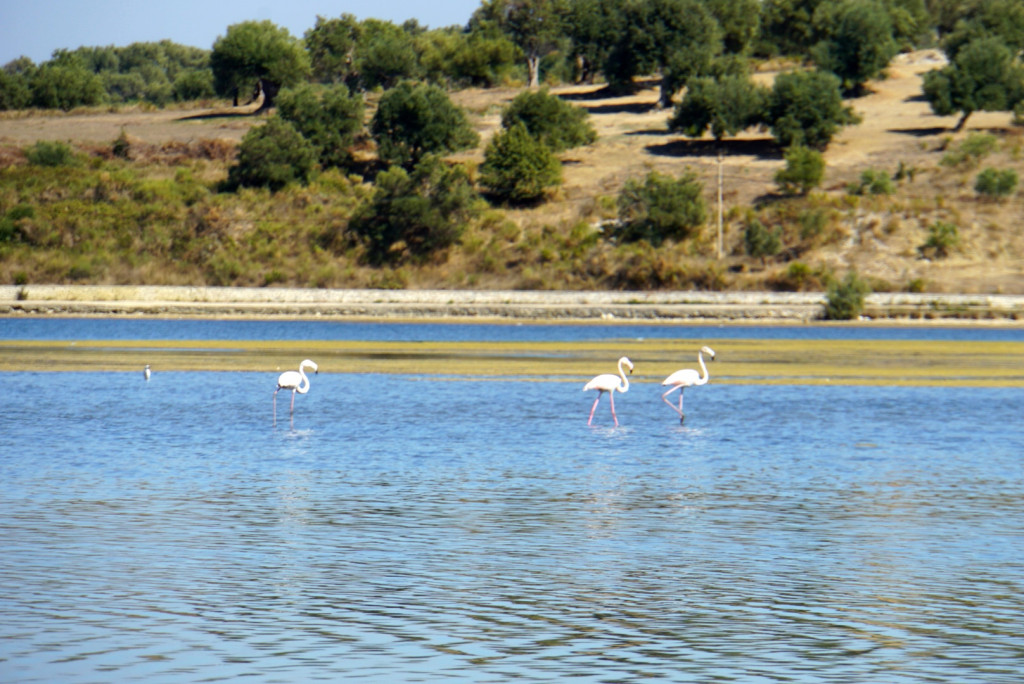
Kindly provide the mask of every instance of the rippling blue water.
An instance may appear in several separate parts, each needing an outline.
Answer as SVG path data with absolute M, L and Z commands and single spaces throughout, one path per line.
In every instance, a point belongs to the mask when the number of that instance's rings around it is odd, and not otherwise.
M 273 373 L 160 373 L 146 384 L 139 373 L 0 373 L 0 612 L 0 682 L 258 681 L 577 681 L 1018 682 L 1024 675 L 1024 393 L 1017 389 L 707 385 L 687 394 L 687 424 L 680 426 L 653 383 L 636 383 L 615 402 L 622 427 L 612 429 L 605 398 L 588 429 L 589 396 L 577 381 L 336 374 L 316 375 L 289 425 L 286 396 L 272 425 Z

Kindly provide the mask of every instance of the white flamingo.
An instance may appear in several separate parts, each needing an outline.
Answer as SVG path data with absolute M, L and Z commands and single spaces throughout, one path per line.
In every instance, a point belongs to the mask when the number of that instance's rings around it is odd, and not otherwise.
M 290 411 L 293 415 L 294 409 L 294 401 L 296 393 L 303 394 L 307 393 L 310 388 L 309 380 L 304 371 L 306 367 L 311 368 L 315 374 L 318 373 L 318 367 L 316 363 L 311 360 L 307 359 L 300 362 L 299 371 L 287 371 L 281 374 L 278 379 L 277 386 L 274 392 L 274 420 L 276 425 L 276 396 L 278 392 L 283 389 L 290 389 L 292 392 Z
M 708 355 L 713 362 L 716 353 L 708 346 L 703 346 L 698 353 L 698 360 L 703 375 L 699 375 L 697 371 L 692 369 L 684 369 L 674 372 L 660 384 L 672 387 L 662 395 L 663 401 L 679 414 L 681 423 L 684 419 L 683 404 L 683 393 L 686 387 L 700 386 L 706 384 L 709 379 L 709 374 L 703 358 L 704 353 Z M 679 391 L 679 403 L 677 408 L 668 400 L 668 395 L 677 390 Z
M 631 374 L 633 370 L 633 363 L 626 357 L 621 357 L 618 362 L 618 375 L 612 374 L 604 374 L 596 376 L 584 386 L 583 391 L 598 389 L 598 395 L 592 407 L 588 421 L 588 427 L 591 423 L 593 416 L 599 401 L 603 393 L 608 392 L 610 397 L 611 411 L 616 428 L 618 424 L 614 406 L 614 391 L 624 393 L 628 391 L 629 382 L 623 370 L 623 365 L 627 365 Z

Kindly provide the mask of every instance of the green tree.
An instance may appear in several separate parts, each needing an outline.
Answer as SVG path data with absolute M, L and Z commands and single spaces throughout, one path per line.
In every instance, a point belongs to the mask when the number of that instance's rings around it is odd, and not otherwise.
M 59 109 L 68 111 L 78 106 L 89 106 L 99 104 L 105 95 L 101 79 L 75 62 L 62 62 L 45 63 L 33 75 L 30 82 L 33 106 L 45 109 Z
M 521 51 L 526 63 L 530 87 L 538 87 L 540 82 L 540 67 L 542 58 L 556 47 L 564 34 L 563 18 L 564 12 L 561 0 L 483 0 L 481 7 L 474 14 L 470 24 L 484 25 L 490 23 L 497 25 Z
M 208 69 L 190 69 L 179 73 L 174 80 L 173 85 L 174 99 L 180 102 L 192 101 L 212 98 L 215 94 L 214 84 L 212 72 Z
M 623 6 L 622 26 L 617 43 L 611 51 L 605 69 L 606 76 L 614 83 L 626 85 L 634 76 L 657 69 L 662 73 L 659 101 L 660 107 L 670 107 L 673 94 L 696 76 L 709 74 L 715 59 L 722 51 L 722 31 L 714 17 L 702 0 L 641 0 Z
M 1024 98 L 1024 70 L 1011 49 L 999 38 L 990 36 L 974 40 L 959 50 L 952 62 L 943 68 L 925 73 L 923 81 L 923 91 L 934 113 L 945 116 L 960 112 L 962 115 L 954 130 L 962 130 L 971 114 L 976 111 L 1009 111 Z
M 805 194 L 815 187 L 820 185 L 824 176 L 825 164 L 823 155 L 818 151 L 799 145 L 793 145 L 785 151 L 785 167 L 777 172 L 775 176 L 775 181 L 783 192 L 790 194 Z
M 839 79 L 835 75 L 819 71 L 797 71 L 780 74 L 776 79 L 769 98 L 766 121 L 778 143 L 785 147 L 802 145 L 816 149 L 824 149 L 842 126 L 856 123 L 858 119 L 851 109 L 843 105 Z
M 417 53 L 414 46 L 413 36 L 392 22 L 373 19 L 368 19 L 361 23 L 355 54 L 355 68 L 362 88 L 368 90 L 378 87 L 391 88 L 401 80 L 418 78 L 420 69 Z
M 975 41 L 984 38 L 997 38 L 1009 48 L 1012 53 L 1019 55 L 1024 48 L 1024 4 L 1017 0 L 985 0 L 981 2 L 960 3 L 958 15 L 951 32 L 942 39 L 941 44 L 949 62 L 955 62 L 961 49 Z
M 485 159 L 480 169 L 480 181 L 493 195 L 501 200 L 516 203 L 534 202 L 540 200 L 548 190 L 562 184 L 561 165 L 549 147 L 530 134 L 522 123 L 517 121 L 508 128 L 499 132 L 492 138 L 485 151 Z
M 339 83 L 321 89 L 320 94 L 310 85 L 304 84 L 294 89 L 283 89 L 278 98 L 278 115 L 286 121 L 291 122 L 304 138 L 314 146 L 321 166 L 345 168 L 352 162 L 351 149 L 356 137 L 363 128 L 365 105 L 361 96 L 351 94 L 344 84 Z
M 446 154 L 473 147 L 479 142 L 479 136 L 471 127 L 464 111 L 452 103 L 447 94 L 437 86 L 404 82 L 382 95 L 371 123 L 371 132 L 377 143 L 380 157 L 390 163 L 411 167 L 428 154 Z
M 32 100 L 32 94 L 29 83 L 29 79 L 24 75 L 19 73 L 12 73 L 0 68 L 0 111 L 24 109 L 30 105 Z
M 619 0 L 577 0 L 569 4 L 566 26 L 566 31 L 571 43 L 569 53 L 575 64 L 576 75 L 579 81 L 590 83 L 608 59 L 610 52 L 616 43 L 622 22 L 620 9 L 622 4 Z
M 502 126 L 508 130 L 516 123 L 522 123 L 530 134 L 545 144 L 555 152 L 559 152 L 594 142 L 597 138 L 597 133 L 588 120 L 589 114 L 585 109 L 571 105 L 558 97 L 550 94 L 546 89 L 537 91 L 524 91 L 517 95 L 502 115 Z
M 349 230 L 365 244 L 367 259 L 374 264 L 399 261 L 409 258 L 423 258 L 439 250 L 446 249 L 457 242 L 467 224 L 476 216 L 479 197 L 474 190 L 467 171 L 462 165 L 448 167 L 436 156 L 428 156 L 415 165 L 411 172 L 397 166 L 378 174 L 373 198 L 358 210 L 350 223 Z
M 296 84 L 308 77 L 310 68 L 307 55 L 300 42 L 292 36 L 287 29 L 279 27 L 267 20 L 261 21 L 249 21 L 229 26 L 225 35 L 218 38 L 214 44 L 210 59 L 218 95 L 237 97 L 240 92 L 262 92 L 264 99 L 260 110 L 266 110 L 273 106 L 277 95 L 281 88 Z
M 619 217 L 620 224 L 614 235 L 625 241 L 645 240 L 656 247 L 666 240 L 682 240 L 691 236 L 695 230 L 705 222 L 707 213 L 706 203 L 703 197 L 703 187 L 694 174 L 687 173 L 677 178 L 651 171 L 642 182 L 636 179 L 628 179 L 618 197 Z
M 304 33 L 304 43 L 309 57 L 313 79 L 323 83 L 345 83 L 351 86 L 355 71 L 355 54 L 360 32 L 359 22 L 354 15 L 346 13 L 339 18 L 327 19 L 317 15 L 315 26 Z
M 746 76 L 733 75 L 717 79 L 706 77 L 694 79 L 690 84 L 685 95 L 676 107 L 668 123 L 669 130 L 682 132 L 689 137 L 700 138 L 709 128 L 716 141 L 734 135 L 750 127 L 761 124 L 764 120 L 769 91 L 753 82 Z
M 842 281 L 833 280 L 828 286 L 824 316 L 828 320 L 851 320 L 858 317 L 863 312 L 865 296 L 870 292 L 870 286 L 858 276 L 856 272 L 850 270 Z
M 815 17 L 815 23 L 821 39 L 811 52 L 817 66 L 838 76 L 846 92 L 858 92 L 865 82 L 880 75 L 898 50 L 891 19 L 885 7 L 879 1 L 841 0 L 840 2 L 826 3 L 819 7 Z
M 783 55 L 798 56 L 807 54 L 817 39 L 813 24 L 814 13 L 823 0 L 763 0 L 760 13 L 761 41 L 760 51 L 767 55 Z
M 265 187 L 275 191 L 293 182 L 305 182 L 312 171 L 315 160 L 315 151 L 311 143 L 304 139 L 292 124 L 276 116 L 272 116 L 263 125 L 252 128 L 244 137 L 239 147 L 237 164 L 229 168 L 228 183 L 229 187 Z
M 761 0 L 705 0 L 706 5 L 718 23 L 722 30 L 723 49 L 726 54 L 746 55 L 752 52 L 760 32 L 760 22 Z

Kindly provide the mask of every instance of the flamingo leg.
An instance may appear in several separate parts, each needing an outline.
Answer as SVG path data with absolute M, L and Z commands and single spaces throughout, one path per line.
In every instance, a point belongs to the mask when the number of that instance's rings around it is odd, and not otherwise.
M 682 416 L 682 399 L 683 395 L 682 390 L 682 386 L 676 386 L 663 393 L 662 397 L 663 401 L 671 408 Z M 675 405 L 668 399 L 668 395 L 677 390 L 680 390 L 679 401 L 679 408 L 677 409 Z
M 590 426 L 592 421 L 593 416 L 602 394 L 600 390 L 596 399 L 592 406 L 588 420 L 588 426 Z
M 609 392 L 610 400 L 611 412 L 616 427 L 618 427 L 618 423 L 614 405 L 614 392 Z
M 291 400 L 290 411 L 293 415 L 294 409 L 294 401 L 296 392 L 293 389 Z
M 273 416 L 274 424 L 276 427 L 276 399 L 278 391 L 279 390 L 275 390 L 273 394 Z

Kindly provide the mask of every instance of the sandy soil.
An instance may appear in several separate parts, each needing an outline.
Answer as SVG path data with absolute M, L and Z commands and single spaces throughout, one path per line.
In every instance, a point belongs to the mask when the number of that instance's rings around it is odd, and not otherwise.
M 826 190 L 841 202 L 847 185 L 869 167 L 894 173 L 900 164 L 916 172 L 914 180 L 900 187 L 897 205 L 872 210 L 870 202 L 862 202 L 846 221 L 846 241 L 803 259 L 841 271 L 847 268 L 901 286 L 920 277 L 934 291 L 1024 294 L 1024 236 L 1017 228 L 1021 205 L 1018 198 L 1002 203 L 980 203 L 972 192 L 974 169 L 956 175 L 938 166 L 947 145 L 975 130 L 996 130 L 1016 138 L 1007 113 L 975 113 L 964 132 L 953 134 L 958 117 L 936 117 L 921 96 L 921 74 L 942 64 L 940 52 L 924 51 L 896 57 L 885 80 L 870 84 L 870 93 L 849 103 L 864 121 L 843 131 L 827 150 Z M 675 175 L 690 170 L 703 180 L 712 203 L 717 185 L 719 149 L 712 139 L 690 140 L 666 130 L 669 111 L 658 109 L 656 83 L 629 96 L 610 98 L 597 86 L 566 86 L 552 91 L 589 110 L 600 140 L 588 148 L 571 150 L 563 157 L 565 183 L 558 196 L 536 209 L 511 212 L 513 220 L 548 224 L 599 219 L 598 198 L 614 198 L 625 179 L 655 170 Z M 68 140 L 81 145 L 109 145 L 123 131 L 134 141 L 155 146 L 212 141 L 235 144 L 260 118 L 249 116 L 249 109 L 120 111 L 78 114 L 10 115 L 0 118 L 0 163 L 36 140 Z M 736 244 L 742 223 L 730 209 L 747 207 L 775 190 L 773 175 L 783 162 L 767 131 L 749 131 L 725 144 L 722 157 L 723 199 L 726 216 L 726 243 Z M 500 124 L 501 109 L 520 91 L 516 89 L 468 90 L 452 93 L 453 100 L 467 108 L 485 143 Z M 933 220 L 953 220 L 963 235 L 963 248 L 945 260 L 933 261 L 918 258 L 917 246 L 923 243 L 927 227 Z M 1024 178 L 1018 143 L 1008 144 L 992 164 L 1017 167 Z M 460 156 L 469 161 L 482 161 L 482 147 Z M 765 71 L 756 77 L 768 83 L 774 75 Z

